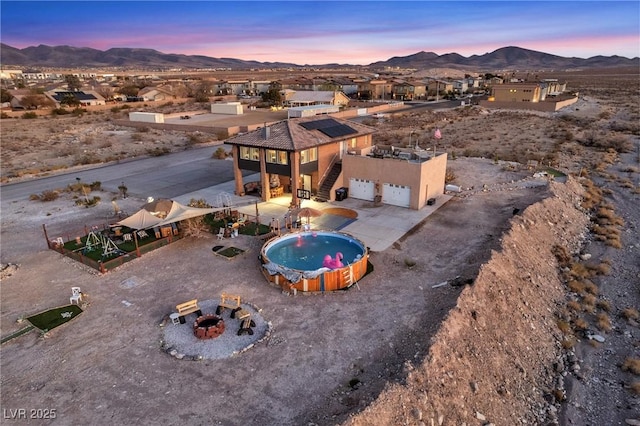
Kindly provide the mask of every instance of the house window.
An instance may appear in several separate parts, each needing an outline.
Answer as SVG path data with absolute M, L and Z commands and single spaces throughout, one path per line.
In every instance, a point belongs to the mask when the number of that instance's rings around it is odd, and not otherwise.
M 352 138 L 350 144 L 351 148 L 356 148 L 357 146 L 357 140 L 356 138 Z
M 287 165 L 288 163 L 288 156 L 286 151 L 278 151 L 278 164 Z
M 305 164 L 311 162 L 317 161 L 317 148 L 310 148 L 312 149 L 304 150 L 300 152 L 301 164 Z
M 240 149 L 240 158 L 245 160 L 258 161 L 259 161 L 259 149 L 257 148 L 241 146 Z
M 288 164 L 288 158 L 287 153 L 286 151 L 272 150 L 267 150 L 266 153 L 266 163 L 280 164 L 284 165 Z

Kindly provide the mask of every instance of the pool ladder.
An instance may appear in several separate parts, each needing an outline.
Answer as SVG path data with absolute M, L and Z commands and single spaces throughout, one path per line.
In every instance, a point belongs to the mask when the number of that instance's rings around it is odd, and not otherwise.
M 352 276 L 353 278 L 352 269 L 352 265 L 348 263 L 347 264 L 348 268 L 344 268 L 342 271 L 344 282 L 346 285 L 347 283 L 346 287 L 350 287 L 354 283 L 359 290 L 360 290 L 360 288 L 357 281 L 353 283 Z

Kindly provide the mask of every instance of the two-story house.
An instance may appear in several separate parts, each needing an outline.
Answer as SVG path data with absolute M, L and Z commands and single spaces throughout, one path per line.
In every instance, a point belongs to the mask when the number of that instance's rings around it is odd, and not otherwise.
M 273 197 L 291 193 L 292 205 L 299 205 L 298 188 L 318 195 L 322 184 L 328 177 L 330 172 L 334 167 L 339 168 L 340 160 L 347 151 L 358 152 L 364 149 L 370 149 L 375 129 L 366 125 L 326 116 L 316 117 L 294 118 L 282 121 L 245 134 L 232 137 L 226 140 L 224 144 L 231 145 L 234 163 L 235 193 L 242 195 L 246 192 L 242 171 L 260 172 L 260 185 L 259 190 L 262 200 L 267 201 Z M 341 171 L 337 170 L 337 176 L 333 175 L 335 185 Z M 330 185 L 328 198 L 334 185 Z M 337 182 L 340 187 L 342 182 Z
M 306 194 L 318 199 L 334 200 L 336 189 L 347 188 L 353 198 L 416 209 L 420 209 L 431 200 L 444 192 L 447 157 L 446 153 L 434 156 L 431 151 L 414 149 L 403 146 L 375 147 L 372 143 L 374 128 L 358 123 L 324 115 L 315 117 L 293 118 L 226 140 L 225 144 L 231 145 L 234 163 L 235 191 L 239 196 L 257 189 L 262 199 L 267 202 L 270 198 L 291 195 L 291 206 L 297 206 Z M 260 172 L 260 182 L 244 182 L 242 171 Z

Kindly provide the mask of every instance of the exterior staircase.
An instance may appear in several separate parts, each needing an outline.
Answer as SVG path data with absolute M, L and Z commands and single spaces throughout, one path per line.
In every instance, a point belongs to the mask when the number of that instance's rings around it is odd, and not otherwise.
M 325 178 L 321 183 L 320 187 L 314 201 L 322 201 L 322 202 L 330 200 L 330 193 L 331 189 L 342 172 L 342 165 L 339 161 L 334 163 L 332 167 L 327 174 Z

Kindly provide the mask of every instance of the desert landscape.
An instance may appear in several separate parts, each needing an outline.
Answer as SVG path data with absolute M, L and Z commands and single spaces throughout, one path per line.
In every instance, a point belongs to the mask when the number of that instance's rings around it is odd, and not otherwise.
M 259 269 L 260 239 L 243 235 L 234 242 L 247 253 L 233 262 L 211 256 L 215 235 L 180 240 L 102 275 L 45 248 L 41 224 L 77 229 L 96 220 L 96 209 L 74 206 L 73 193 L 63 192 L 53 201 L 27 200 L 2 204 L 1 238 L 2 292 L 0 326 L 3 338 L 20 329 L 23 317 L 67 302 L 71 285 L 81 285 L 91 303 L 79 318 L 46 334 L 29 333 L 2 344 L 0 351 L 2 410 L 56 409 L 55 419 L 31 421 L 48 424 L 133 424 L 388 425 L 640 424 L 640 343 L 638 326 L 640 302 L 640 136 L 637 74 L 595 73 L 561 74 L 580 95 L 578 103 L 555 113 L 487 109 L 475 106 L 429 111 L 402 111 L 365 122 L 377 128 L 374 143 L 415 143 L 430 149 L 435 127 L 443 132 L 436 149 L 449 153 L 448 180 L 464 190 L 387 250 L 370 255 L 375 270 L 349 291 L 318 295 L 286 295 L 266 282 Z M 222 144 L 216 137 L 114 125 L 125 114 L 107 109 L 76 117 L 2 118 L 2 184 L 135 156 L 162 155 L 202 144 Z M 214 299 L 223 291 L 241 293 L 273 327 L 269 337 L 242 354 L 219 360 L 179 360 L 165 352 L 161 334 L 169 313 L 183 294 L 198 294 L 200 299 Z M 547 167 L 560 172 L 544 186 L 517 185 Z M 146 200 L 101 192 L 102 200 L 114 198 L 127 211 L 136 211 Z M 173 112 L 198 110 L 199 106 L 187 102 L 148 106 L 148 111 Z M 3 417 L 7 424 L 24 422 Z M 359 208 L 374 208 L 363 201 Z

